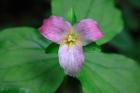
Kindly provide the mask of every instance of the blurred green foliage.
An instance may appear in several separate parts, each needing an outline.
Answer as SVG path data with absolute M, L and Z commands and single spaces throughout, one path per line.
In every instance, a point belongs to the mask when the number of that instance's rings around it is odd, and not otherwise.
M 140 56 L 139 58 L 140 52 L 140 48 L 139 50 L 140 44 L 140 0 L 115 0 L 117 5 L 118 5 L 121 11 L 122 11 L 124 22 L 125 23 L 124 26 L 123 32 L 122 32 L 116 36 L 115 37 L 110 43 L 114 47 L 116 48 L 119 54 L 121 54 L 125 55 L 134 59 L 138 62 L 140 62 Z

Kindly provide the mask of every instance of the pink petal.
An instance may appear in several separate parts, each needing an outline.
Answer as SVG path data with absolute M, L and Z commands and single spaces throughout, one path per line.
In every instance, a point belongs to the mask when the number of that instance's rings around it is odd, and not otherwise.
M 62 45 L 61 47 L 60 45 L 59 52 L 59 61 L 60 65 L 64 70 L 66 74 L 74 77 L 79 72 L 82 65 L 84 61 L 84 57 L 82 47 L 80 46 L 74 45 L 70 47 L 69 47 L 66 45 Z
M 62 18 L 60 17 L 55 16 L 51 16 L 50 18 L 44 20 L 43 23 L 43 24 L 39 29 L 42 35 L 46 38 L 54 42 L 59 43 L 60 43 L 60 41 L 62 38 L 64 34 L 65 32 L 66 34 L 66 30 L 71 27 L 69 23 Z
M 88 44 L 89 43 L 97 40 L 103 37 L 103 36 L 102 32 L 101 32 L 99 27 L 97 23 L 95 23 L 97 22 L 91 19 L 83 19 L 85 20 L 81 20 L 76 26 L 76 31 L 80 34 L 84 45 Z

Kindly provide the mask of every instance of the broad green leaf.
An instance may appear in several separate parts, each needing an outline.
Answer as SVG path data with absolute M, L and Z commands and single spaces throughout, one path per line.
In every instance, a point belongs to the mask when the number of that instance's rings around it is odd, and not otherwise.
M 87 1 L 79 0 L 52 0 L 52 14 L 54 15 L 61 16 L 67 19 L 67 16 L 68 10 L 69 12 L 72 7 L 75 11 L 76 15 L 78 21 L 85 18 L 90 18 L 95 19 L 98 23 L 100 27 L 102 32 L 104 33 L 104 37 L 98 41 L 97 40 L 97 44 L 101 45 L 102 44 L 109 41 L 110 40 L 117 34 L 120 32 L 121 32 L 123 26 L 122 23 L 121 15 L 120 11 L 115 8 L 113 0 L 85 0 Z
M 91 52 L 101 52 L 101 50 L 100 45 L 99 47 L 96 43 L 92 43 L 86 46 L 84 46 L 84 53 Z
M 51 43 L 48 41 L 43 39 L 38 31 L 32 28 L 24 27 L 20 27 L 22 28 L 13 28 L 7 29 L 1 32 L 0 35 L 0 90 L 17 88 L 16 89 L 21 88 L 27 91 L 29 92 L 27 93 L 54 93 L 63 80 L 63 75 L 64 77 L 63 71 L 58 64 L 58 62 L 57 55 L 50 54 L 46 54 L 45 52 L 45 48 Z
M 83 67 L 81 72 L 78 77 L 78 79 L 80 79 L 82 85 L 83 91 L 85 93 L 140 93 L 140 72 L 139 74 L 140 69 L 139 65 L 134 62 L 134 61 L 130 59 L 120 55 L 110 54 L 106 54 L 94 52 L 92 53 L 86 53 L 86 61 Z
M 48 53 L 57 53 L 59 48 L 59 45 L 55 43 L 51 43 L 46 49 L 45 52 Z
M 29 92 L 23 89 L 19 89 L 13 88 L 13 89 L 1 90 L 0 89 L 0 93 L 29 93 Z

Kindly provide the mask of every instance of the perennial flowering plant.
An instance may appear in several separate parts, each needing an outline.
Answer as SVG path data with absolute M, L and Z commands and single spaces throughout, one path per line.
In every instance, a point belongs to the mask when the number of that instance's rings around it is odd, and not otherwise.
M 31 27 L 20 27 L 8 28 L 0 32 L 0 93 L 7 93 L 7 90 L 17 90 L 22 93 L 55 93 L 59 89 L 69 89 L 65 86 L 72 86 L 76 85 L 76 84 L 64 78 L 68 75 L 73 79 L 78 81 L 79 85 L 77 85 L 78 89 L 83 93 L 140 93 L 140 76 L 139 72 L 140 70 L 140 66 L 133 60 L 129 58 L 122 55 L 109 53 L 104 53 L 100 46 L 109 41 L 115 36 L 122 31 L 123 27 L 121 16 L 121 12 L 114 7 L 113 0 L 87 0 L 84 3 L 83 0 L 60 0 L 52 0 L 52 14 L 57 16 L 51 16 L 43 21 L 39 29 Z M 71 8 L 75 9 L 75 15 Z M 65 85 L 61 86 L 62 85 L 64 80 Z M 76 15 L 77 21 L 72 21 L 75 20 Z M 66 16 L 68 12 L 69 16 Z M 66 93 L 65 92 L 59 92 L 61 93 Z M 74 92 L 68 91 L 72 93 Z
M 79 72 L 80 69 L 82 64 L 84 63 L 84 57 L 83 50 L 82 46 L 84 46 L 88 44 L 101 38 L 102 38 L 103 35 L 98 25 L 95 20 L 89 19 L 84 19 L 82 20 L 77 24 L 73 26 L 68 22 L 63 19 L 63 18 L 55 16 L 51 16 L 50 18 L 44 20 L 43 24 L 39 29 L 42 35 L 46 38 L 58 44 L 60 44 L 59 53 L 58 51 L 59 61 L 60 65 L 64 68 L 66 74 L 70 75 L 71 76 L 75 76 L 77 72 Z

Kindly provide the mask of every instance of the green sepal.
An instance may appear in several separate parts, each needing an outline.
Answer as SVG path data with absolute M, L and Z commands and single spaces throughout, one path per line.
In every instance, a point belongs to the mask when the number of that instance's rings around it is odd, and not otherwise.
M 77 21 L 76 15 L 74 9 L 72 7 L 69 12 L 68 10 L 67 16 L 67 20 L 70 22 L 71 22 L 72 25 L 76 23 Z

